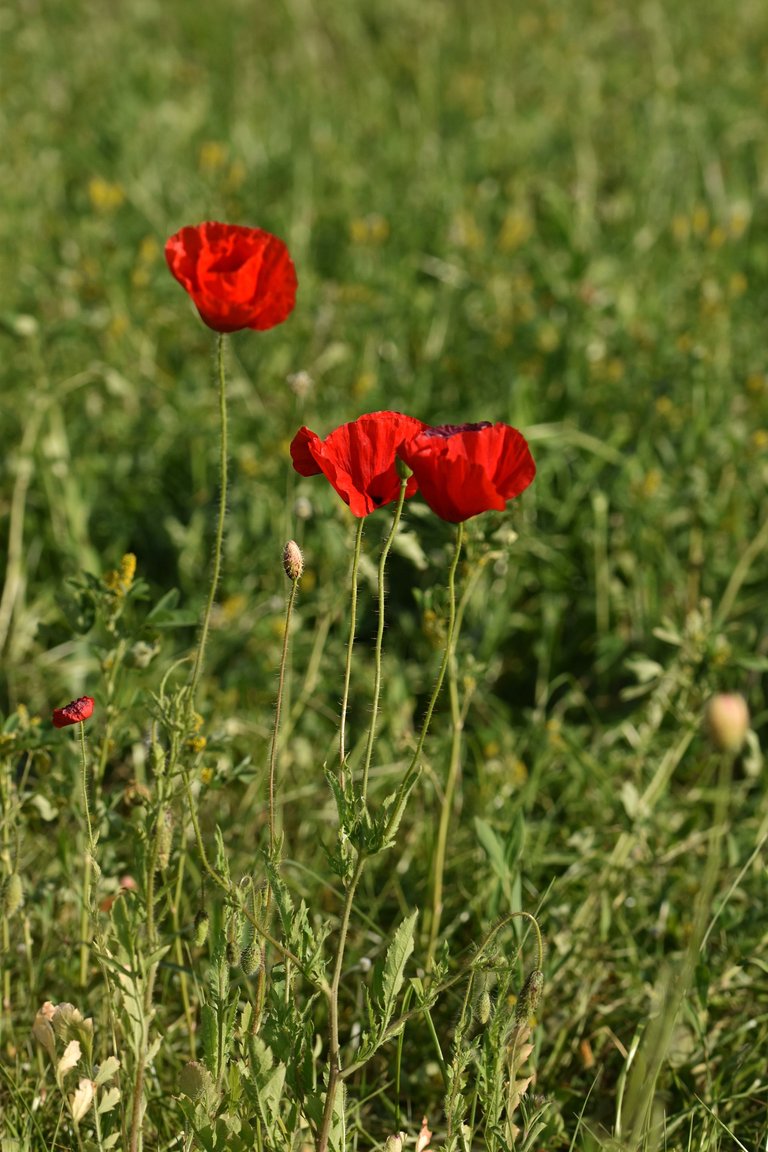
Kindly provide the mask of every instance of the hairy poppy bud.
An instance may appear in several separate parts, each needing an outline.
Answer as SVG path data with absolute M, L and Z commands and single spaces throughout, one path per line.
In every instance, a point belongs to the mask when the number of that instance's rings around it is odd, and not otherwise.
M 286 543 L 283 552 L 283 567 L 286 574 L 289 579 L 294 582 L 298 581 L 301 577 L 304 569 L 304 562 L 302 553 L 298 545 L 295 541 L 291 540 Z
M 203 909 L 199 909 L 195 916 L 193 936 L 195 947 L 201 947 L 206 942 L 208 935 L 210 920 L 208 913 Z
M 726 753 L 737 754 L 743 746 L 749 727 L 750 719 L 748 706 L 744 697 L 738 694 L 721 693 L 711 697 L 706 706 L 705 719 L 710 739 L 717 750 Z
M 159 814 L 157 826 L 157 862 L 160 870 L 164 872 L 168 867 L 172 845 L 174 822 L 173 813 L 167 805 Z
M 541 969 L 536 968 L 531 971 L 522 988 L 515 1007 L 515 1021 L 526 1021 L 534 1014 L 543 989 L 544 979 Z
M 261 951 L 257 943 L 252 943 L 245 948 L 242 953 L 240 966 L 243 972 L 246 977 L 252 977 L 257 974 L 261 966 Z
M 2 910 L 3 914 L 6 918 L 10 918 L 19 909 L 23 902 L 23 890 L 21 878 L 18 873 L 14 872 L 7 877 L 2 887 Z

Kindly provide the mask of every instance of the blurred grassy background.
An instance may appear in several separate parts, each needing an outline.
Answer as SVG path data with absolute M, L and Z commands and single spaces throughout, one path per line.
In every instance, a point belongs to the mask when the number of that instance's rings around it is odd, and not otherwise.
M 600 1060 L 604 1078 L 594 1114 L 606 1121 L 617 1071 L 662 958 L 681 945 L 708 810 L 697 751 L 638 837 L 637 873 L 606 880 L 605 862 L 660 754 L 713 688 L 739 688 L 750 697 L 757 729 L 764 729 L 766 553 L 754 555 L 728 611 L 709 627 L 737 565 L 766 518 L 768 466 L 768 9 L 762 0 L 665 2 L 449 0 L 258 0 L 137 0 L 129 5 L 22 0 L 0 10 L 0 204 L 3 548 L 8 547 L 0 686 L 6 707 L 42 713 L 84 690 L 98 696 L 99 648 L 72 633 L 58 601 L 70 576 L 113 568 L 130 549 L 156 597 L 177 586 L 184 607 L 199 610 L 212 535 L 217 453 L 210 336 L 165 268 L 162 244 L 180 226 L 209 218 L 262 226 L 287 240 L 301 279 L 297 310 L 284 327 L 230 340 L 233 483 L 224 575 L 205 688 L 217 813 L 235 852 L 253 840 L 237 776 L 248 776 L 255 820 L 283 618 L 282 540 L 294 535 L 306 550 L 307 568 L 294 651 L 293 725 L 287 736 L 287 797 L 301 801 L 290 816 L 295 850 L 315 837 L 317 757 L 332 745 L 343 637 L 337 600 L 352 545 L 351 517 L 321 480 L 301 480 L 289 470 L 288 441 L 303 421 L 323 435 L 340 422 L 385 406 L 434 422 L 507 420 L 528 434 L 540 472 L 516 510 L 473 524 L 475 556 L 483 538 L 498 550 L 469 607 L 466 646 L 472 693 L 461 827 L 451 868 L 453 931 L 466 940 L 509 899 L 544 905 L 545 932 L 555 942 L 538 1081 L 572 1129 Z M 713 1100 L 748 1146 L 765 1127 L 765 1080 L 743 1045 L 768 1036 L 765 984 L 751 981 L 766 931 L 752 913 L 761 873 L 750 868 L 721 918 L 713 999 L 691 1014 L 679 1066 L 670 1073 L 671 1114 L 704 1123 Z M 395 759 L 434 674 L 436 638 L 449 533 L 412 504 L 391 576 L 385 741 Z M 728 887 L 766 828 L 764 788 L 748 771 L 738 782 L 739 823 L 731 830 Z M 141 692 L 156 682 L 160 660 L 125 685 L 112 770 L 127 780 L 142 738 Z M 426 869 L 434 795 L 428 779 L 406 834 L 415 865 L 369 900 L 410 899 Z M 518 883 L 510 897 L 480 846 L 471 816 L 493 822 Z M 599 929 L 575 933 L 573 914 L 604 883 Z M 162 666 L 192 641 L 192 630 L 164 640 Z M 51 977 L 45 947 L 30 1004 Z M 387 519 L 372 518 L 367 534 L 371 551 Z M 323 653 L 324 671 L 304 677 L 312 653 Z M 512 521 L 520 537 L 509 549 L 502 526 Z M 654 696 L 632 696 L 639 676 Z M 54 863 L 39 884 L 56 884 Z

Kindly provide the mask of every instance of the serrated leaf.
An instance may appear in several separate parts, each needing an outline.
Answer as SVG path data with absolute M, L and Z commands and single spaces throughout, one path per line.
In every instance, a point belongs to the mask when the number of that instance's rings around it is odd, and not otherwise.
M 110 1056 L 100 1065 L 95 1080 L 96 1084 L 100 1086 L 113 1077 L 120 1067 L 120 1060 L 114 1056 Z
M 71 1040 L 67 1045 L 56 1067 L 56 1074 L 57 1080 L 63 1079 L 67 1072 L 76 1066 L 81 1056 L 81 1047 L 79 1041 L 75 1040 Z
M 378 1023 L 382 1031 L 386 1028 L 394 1010 L 397 997 L 403 984 L 406 964 L 414 948 L 414 934 L 418 911 L 417 909 L 401 923 L 395 932 L 386 954 L 384 964 L 374 981 L 374 998 L 381 1017 Z
M 120 1089 L 114 1086 L 103 1093 L 96 1112 L 100 1115 L 107 1113 L 115 1107 L 119 1101 L 121 1097 Z

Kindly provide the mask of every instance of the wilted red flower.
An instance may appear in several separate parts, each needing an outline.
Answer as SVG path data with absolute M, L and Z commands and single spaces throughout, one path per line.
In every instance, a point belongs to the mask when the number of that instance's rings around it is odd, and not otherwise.
M 422 421 L 400 413 L 384 411 L 367 414 L 336 429 L 324 441 L 304 426 L 298 431 L 291 444 L 290 450 L 295 470 L 304 476 L 316 475 L 322 472 L 356 517 L 363 517 L 397 498 L 400 490 L 400 481 L 396 465 L 396 452 L 402 441 L 416 435 L 427 427 Z M 413 495 L 418 486 L 416 478 L 410 477 L 406 489 L 406 497 Z
M 412 470 L 423 497 L 433 511 L 444 520 L 457 523 L 489 510 L 503 510 L 507 501 L 521 493 L 532 481 L 535 475 L 535 465 L 524 437 L 515 429 L 503 423 L 482 423 L 428 427 L 401 445 L 398 455 Z
M 170 271 L 190 295 L 204 322 L 215 331 L 225 333 L 246 329 L 267 330 L 283 322 L 294 308 L 297 285 L 296 273 L 285 244 L 280 239 L 261 229 L 215 222 L 206 222 L 199 225 L 184 227 L 166 242 L 165 255 Z
M 53 710 L 53 726 L 59 728 L 83 722 L 91 716 L 94 710 L 95 702 L 93 698 L 84 696 L 61 708 Z

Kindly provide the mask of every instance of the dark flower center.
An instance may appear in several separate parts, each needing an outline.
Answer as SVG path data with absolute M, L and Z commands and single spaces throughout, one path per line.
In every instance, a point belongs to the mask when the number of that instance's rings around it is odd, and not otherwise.
M 483 421 L 474 423 L 467 423 L 459 425 L 447 425 L 425 428 L 421 434 L 427 437 L 437 437 L 446 439 L 459 433 L 466 432 L 475 432 L 492 426 L 491 421 Z

